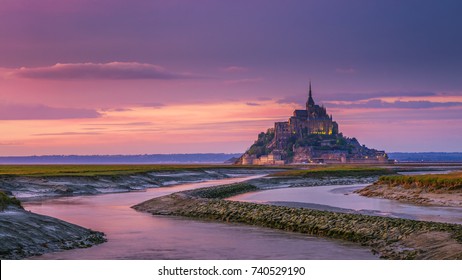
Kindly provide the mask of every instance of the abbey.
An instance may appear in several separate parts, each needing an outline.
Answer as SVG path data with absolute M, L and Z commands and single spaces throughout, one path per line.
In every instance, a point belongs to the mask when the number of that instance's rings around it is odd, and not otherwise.
M 338 124 L 332 120 L 332 116 L 328 116 L 326 109 L 322 106 L 316 105 L 312 96 L 311 82 L 310 81 L 309 90 L 309 96 L 307 101 L 305 110 L 295 110 L 287 122 L 276 122 L 274 127 L 276 147 L 281 149 L 288 138 L 294 135 L 301 137 L 312 134 L 328 134 L 326 135 L 338 134 Z
M 317 105 L 314 101 L 310 81 L 308 94 L 308 98 L 305 109 L 295 110 L 290 118 L 284 122 L 276 122 L 273 128 L 268 129 L 266 133 L 260 133 L 257 140 L 239 159 L 235 164 L 279 165 L 283 164 L 298 163 L 364 163 L 387 162 L 388 158 L 385 152 L 367 148 L 365 145 L 360 145 L 357 139 L 344 137 L 339 131 L 339 127 L 337 122 L 333 121 L 332 115 L 328 115 L 325 107 Z

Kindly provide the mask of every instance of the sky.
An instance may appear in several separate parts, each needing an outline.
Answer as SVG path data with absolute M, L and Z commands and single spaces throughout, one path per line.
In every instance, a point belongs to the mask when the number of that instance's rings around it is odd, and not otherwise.
M 325 106 L 345 136 L 354 137 L 369 147 L 390 152 L 462 152 L 462 16 L 462 1 L 394 0 L 287 0 L 236 0 L 230 1 L 190 0 L 0 0 L 0 156 L 75 154 L 120 154 L 244 152 L 256 139 L 258 133 L 272 127 L 275 121 L 287 121 L 294 109 L 303 108 L 311 79 L 314 101 Z

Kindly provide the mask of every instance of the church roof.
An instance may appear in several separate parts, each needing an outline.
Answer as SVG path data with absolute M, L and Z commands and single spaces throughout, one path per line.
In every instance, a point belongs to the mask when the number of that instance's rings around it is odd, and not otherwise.
M 298 118 L 302 118 L 306 119 L 308 116 L 308 112 L 305 110 L 295 110 L 293 114 L 294 116 Z

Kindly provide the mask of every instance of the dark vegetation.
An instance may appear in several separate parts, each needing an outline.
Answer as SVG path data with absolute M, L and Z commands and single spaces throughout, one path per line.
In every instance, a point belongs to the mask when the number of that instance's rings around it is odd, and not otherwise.
M 272 167 L 225 165 L 0 165 L 0 176 L 32 176 L 36 177 L 59 176 L 102 176 L 127 175 L 140 173 L 157 172 L 193 171 L 199 170 L 222 169 L 267 169 Z
M 0 163 L 3 164 L 160 164 L 190 163 L 222 163 L 233 157 L 239 157 L 241 154 L 209 153 L 202 153 L 198 154 L 153 154 L 131 155 L 60 155 L 38 156 L 12 156 L 0 157 Z
M 265 132 L 261 132 L 258 136 L 258 138 L 254 143 L 249 149 L 247 153 L 250 155 L 256 155 L 258 158 L 259 156 L 268 154 L 272 151 L 267 148 L 267 147 L 271 142 L 274 138 L 275 134 L 273 129 L 268 129 L 266 133 Z
M 402 186 L 408 188 L 420 188 L 428 192 L 436 192 L 447 191 L 462 190 L 462 172 L 454 172 L 456 173 L 444 174 L 435 174 L 425 175 L 405 176 L 401 175 L 389 176 L 381 176 L 376 184 L 386 184 L 392 186 Z
M 0 211 L 6 210 L 5 209 L 9 206 L 14 206 L 22 208 L 21 205 L 20 201 L 14 197 L 8 195 L 4 192 L 0 190 Z

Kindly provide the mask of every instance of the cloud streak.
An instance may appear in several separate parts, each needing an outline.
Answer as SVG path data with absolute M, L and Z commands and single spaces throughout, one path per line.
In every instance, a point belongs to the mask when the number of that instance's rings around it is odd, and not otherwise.
M 253 102 L 247 102 L 246 105 L 251 106 L 261 106 L 261 104 Z
M 344 101 L 348 102 L 367 101 L 367 100 L 375 102 L 381 98 L 390 98 L 417 97 L 431 97 L 440 95 L 439 93 L 431 92 L 380 92 L 358 93 L 337 93 L 317 94 L 315 90 L 313 93 L 315 101 L 319 104 L 318 100 L 323 101 Z M 308 95 L 297 95 L 295 96 L 286 96 L 276 101 L 279 104 L 305 104 Z M 329 104 L 335 104 L 333 103 L 326 103 Z
M 247 68 L 238 66 L 228 66 L 230 67 L 222 68 L 222 71 L 232 73 L 247 72 L 248 70 Z
M 242 78 L 244 79 L 226 80 L 225 79 L 224 84 L 229 85 L 243 84 L 252 83 L 258 83 L 263 81 L 263 78 Z
M 144 63 L 132 62 L 122 62 L 94 63 L 90 62 L 88 63 L 58 63 L 52 66 L 31 68 L 23 67 L 10 72 L 10 75 L 21 78 L 58 80 L 93 79 L 120 80 L 127 80 L 148 79 L 163 80 L 182 79 L 199 78 L 190 74 L 178 73 L 166 71 L 163 67 L 157 65 Z
M 66 136 L 83 135 L 99 135 L 103 133 L 99 132 L 61 132 L 59 133 L 45 133 L 31 134 L 34 136 Z
M 429 97 L 436 96 L 439 94 L 432 92 L 371 92 L 367 93 L 343 93 L 327 94 L 323 94 L 321 97 L 323 101 L 358 101 L 363 100 L 383 98 L 398 97 Z
M 365 102 L 351 103 L 326 103 L 327 107 L 336 108 L 350 108 L 377 109 L 426 109 L 439 108 L 458 107 L 462 107 L 462 102 L 443 102 L 419 101 L 400 101 L 388 102 L 376 99 L 372 99 Z
M 69 119 L 92 118 L 97 118 L 101 117 L 101 114 L 95 110 L 91 109 L 69 108 L 62 108 L 50 107 L 45 105 L 13 104 L 0 104 L 0 120 L 48 120 Z
M 0 142 L 0 146 L 18 146 L 23 145 L 23 143 L 14 141 L 10 141 L 12 142 Z

